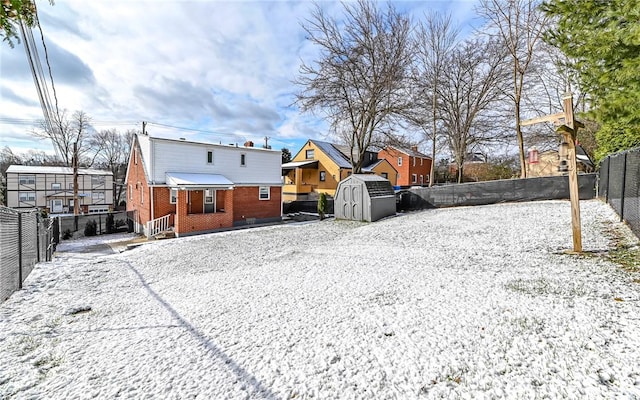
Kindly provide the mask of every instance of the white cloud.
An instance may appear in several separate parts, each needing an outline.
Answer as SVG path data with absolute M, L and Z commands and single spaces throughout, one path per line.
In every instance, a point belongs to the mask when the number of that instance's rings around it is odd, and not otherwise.
M 118 130 L 124 123 L 137 124 L 144 120 L 171 125 L 261 138 L 267 136 L 285 143 L 326 134 L 326 124 L 312 115 L 301 115 L 292 105 L 297 88 L 292 82 L 298 72 L 301 58 L 310 62 L 318 51 L 305 40 L 300 23 L 311 14 L 313 3 L 303 1 L 101 1 L 59 0 L 52 6 L 45 2 L 39 3 L 40 20 L 45 37 L 60 109 L 84 111 L 100 124 L 99 129 L 106 129 L 110 120 Z M 2 79 L 0 89 L 3 104 L 0 118 L 41 119 L 41 112 L 22 46 L 11 49 L 4 44 L 0 48 Z M 18 146 L 16 139 L 32 141 L 23 125 L 3 124 L 0 145 Z M 399 4 L 416 15 L 426 8 L 443 8 L 443 2 L 404 2 Z M 342 6 L 337 0 L 319 3 L 332 14 L 339 14 Z M 472 10 L 473 1 L 462 1 L 459 8 L 447 3 L 447 8 Z M 173 135 L 177 137 L 187 135 L 175 130 Z M 207 137 L 215 141 L 215 134 Z

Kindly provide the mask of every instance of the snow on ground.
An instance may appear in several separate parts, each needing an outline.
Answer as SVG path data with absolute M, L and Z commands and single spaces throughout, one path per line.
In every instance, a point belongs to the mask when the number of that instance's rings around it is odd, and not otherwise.
M 597 201 L 581 201 L 584 256 L 565 254 L 572 246 L 569 201 L 550 201 L 434 210 L 411 213 L 373 223 L 327 220 L 315 223 L 282 225 L 153 242 L 126 252 L 84 251 L 104 238 L 62 242 L 54 261 L 37 265 L 22 290 L 0 305 L 0 398 L 82 399 L 87 398 L 239 399 L 248 398 L 397 399 L 568 398 L 640 398 L 640 292 L 637 278 L 598 255 L 613 246 L 610 231 L 622 232 L 628 241 L 637 241 L 608 206 Z M 112 245 L 130 237 L 111 238 Z

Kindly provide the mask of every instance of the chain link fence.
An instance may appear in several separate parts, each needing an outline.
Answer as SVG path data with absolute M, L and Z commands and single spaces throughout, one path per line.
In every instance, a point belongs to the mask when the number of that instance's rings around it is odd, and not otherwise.
M 640 237 L 640 148 L 636 148 L 608 156 L 600 163 L 597 196 L 608 203 L 616 212 L 620 216 L 621 220 L 626 221 L 636 236 Z
M 21 289 L 24 281 L 31 272 L 37 262 L 50 261 L 55 248 L 53 240 L 53 220 L 42 218 L 37 210 L 26 212 L 20 212 L 0 205 L 0 302 L 4 301 L 15 291 Z

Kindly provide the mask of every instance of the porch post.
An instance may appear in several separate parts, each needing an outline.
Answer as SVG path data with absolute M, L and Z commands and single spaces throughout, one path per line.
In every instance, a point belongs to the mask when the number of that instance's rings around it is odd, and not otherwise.
M 183 224 L 185 227 L 187 223 L 186 219 L 188 212 L 188 191 L 180 188 L 177 192 L 176 210 L 175 221 L 175 233 L 178 234 L 185 231 Z

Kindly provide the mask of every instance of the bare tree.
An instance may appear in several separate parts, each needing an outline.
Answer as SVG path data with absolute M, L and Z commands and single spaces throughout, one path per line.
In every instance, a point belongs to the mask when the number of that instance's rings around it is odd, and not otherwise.
M 69 119 L 66 109 L 60 113 L 54 116 L 51 126 L 42 122 L 40 130 L 33 131 L 32 134 L 37 137 L 51 140 L 55 151 L 58 156 L 66 166 L 71 166 L 74 154 L 74 143 L 77 143 L 78 155 L 80 159 L 84 157 L 84 163 L 91 166 L 94 156 L 87 158 L 90 154 L 90 148 L 85 143 L 92 133 L 91 119 L 84 111 L 75 111 Z
M 375 1 L 361 0 L 354 4 L 344 3 L 344 21 L 339 22 L 326 14 L 318 4 L 303 27 L 310 41 L 320 49 L 319 59 L 311 64 L 303 63 L 300 69 L 300 75 L 295 82 L 303 88 L 297 96 L 297 103 L 303 112 L 320 110 L 326 114 L 335 133 L 343 137 L 351 150 L 351 163 L 354 174 L 361 172 L 366 151 L 377 137 L 392 134 L 393 130 L 389 123 L 407 104 L 406 82 L 413 56 L 410 37 L 411 25 L 409 18 L 398 13 L 390 3 L 384 12 L 377 9 Z
M 129 152 L 133 136 L 137 132 L 134 130 L 129 130 L 124 133 L 119 132 L 115 129 L 98 131 L 89 139 L 88 144 L 93 150 L 95 157 L 95 163 L 102 168 L 109 169 L 113 173 L 114 195 L 114 201 L 116 206 L 120 203 L 124 189 L 123 183 L 125 176 Z
M 484 145 L 502 140 L 504 110 L 500 109 L 504 102 L 504 92 L 508 76 L 504 61 L 505 55 L 501 46 L 492 41 L 470 40 L 459 45 L 445 60 L 447 67 L 443 72 L 438 88 L 438 102 L 445 137 L 458 169 L 458 182 L 462 181 L 464 163 L 468 153 Z
M 420 128 L 432 144 L 432 167 L 430 173 L 429 186 L 432 186 L 435 179 L 435 168 L 436 148 L 438 140 L 438 99 L 439 81 L 446 66 L 445 61 L 455 46 L 459 32 L 457 28 L 453 27 L 450 14 L 445 15 L 435 12 L 425 15 L 425 21 L 418 26 L 416 37 L 416 48 L 417 54 L 415 67 L 413 71 L 414 80 L 412 102 L 413 106 L 407 118 L 411 124 Z
M 521 119 L 521 105 L 525 84 L 525 79 L 536 57 L 536 49 L 538 44 L 542 42 L 542 37 L 548 18 L 539 8 L 539 0 L 481 0 L 477 11 L 479 15 L 489 21 L 489 34 L 500 38 L 510 55 L 512 72 L 512 91 L 509 95 L 514 105 L 516 136 L 519 149 L 520 169 L 522 178 L 526 178 L 525 151 L 523 133 L 520 125 Z

